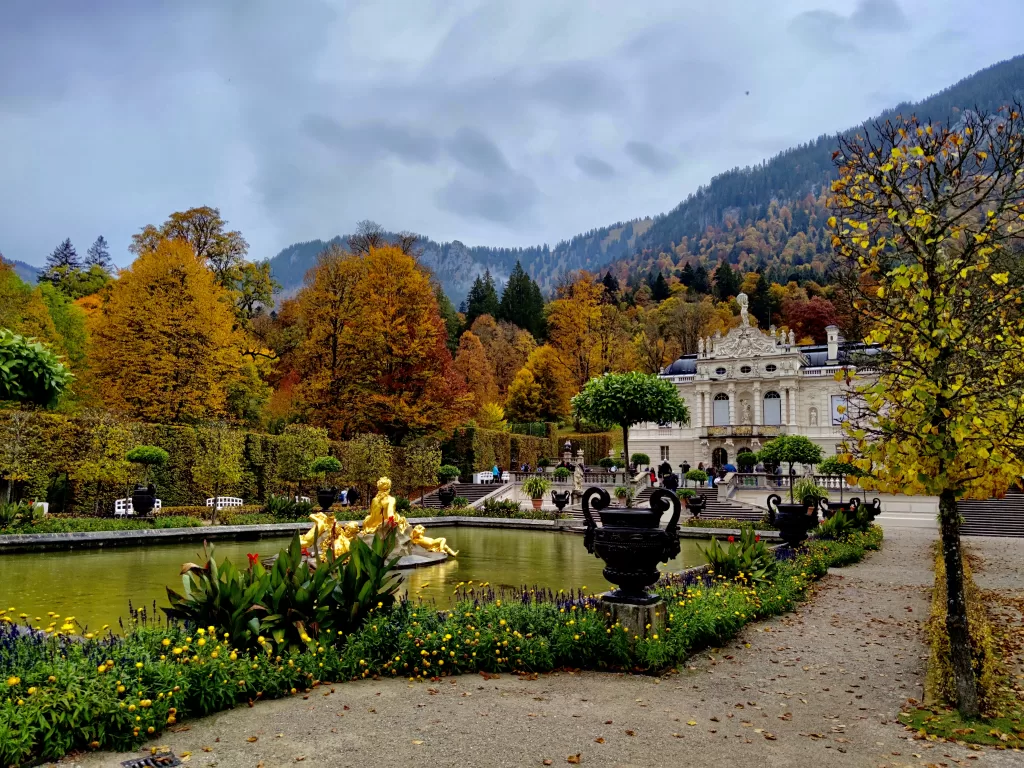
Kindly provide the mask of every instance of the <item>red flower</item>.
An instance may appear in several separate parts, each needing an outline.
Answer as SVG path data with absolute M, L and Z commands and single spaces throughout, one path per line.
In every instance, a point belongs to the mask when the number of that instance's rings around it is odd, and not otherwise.
M 734 536 L 730 535 L 727 540 L 729 543 L 733 543 L 735 540 Z
M 301 554 L 304 556 L 310 556 L 310 553 L 308 548 L 306 547 L 302 547 L 301 550 Z
M 759 535 L 755 535 L 755 542 L 759 542 L 760 538 L 759 539 Z
M 247 557 L 249 562 L 249 566 L 251 567 L 257 563 L 259 558 L 259 554 L 253 553 L 247 553 Z

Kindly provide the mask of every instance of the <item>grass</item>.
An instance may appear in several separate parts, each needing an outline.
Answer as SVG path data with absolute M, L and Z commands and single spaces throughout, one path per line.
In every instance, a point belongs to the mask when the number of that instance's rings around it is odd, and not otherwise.
M 963 746 L 977 745 L 994 746 L 1001 749 L 1012 748 L 1024 748 L 1024 709 L 1018 701 L 1008 710 L 983 719 L 964 720 L 956 710 L 942 707 L 919 707 L 903 712 L 899 717 L 900 721 L 921 738 L 934 740 L 954 742 Z
M 778 530 L 773 526 L 766 522 L 758 520 L 759 521 L 740 520 L 728 518 L 716 519 L 711 518 L 699 519 L 690 518 L 681 523 L 681 526 L 695 528 L 718 528 L 741 529 L 749 528 L 755 530 Z

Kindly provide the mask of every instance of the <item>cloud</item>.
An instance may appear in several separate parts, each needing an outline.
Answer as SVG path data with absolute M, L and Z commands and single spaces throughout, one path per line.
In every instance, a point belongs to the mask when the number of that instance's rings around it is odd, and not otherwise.
M 670 154 L 659 149 L 647 142 L 641 141 L 629 141 L 625 146 L 625 151 L 638 165 L 642 166 L 655 173 L 667 173 L 675 167 L 678 161 Z
M 608 179 L 613 177 L 617 174 L 615 168 L 608 163 L 594 156 L 582 154 L 578 154 L 575 158 L 575 164 L 582 172 L 591 177 L 598 179 Z
M 120 265 L 126 264 L 131 233 L 191 205 L 212 204 L 249 240 L 253 257 L 268 257 L 291 243 L 349 232 L 359 219 L 372 218 L 390 229 L 418 231 L 439 240 L 510 246 L 551 243 L 611 222 L 667 211 L 722 170 L 751 164 L 802 141 L 852 125 L 880 111 L 885 93 L 919 99 L 991 63 L 1018 53 L 1024 6 L 1017 0 L 972 0 L 972 15 L 1002 21 L 982 28 L 963 24 L 963 0 L 796 0 L 683 3 L 673 0 L 606 4 L 600 14 L 575 0 L 381 0 L 372 3 L 349 0 L 149 0 L 1 0 L 0 25 L 0 251 L 38 265 L 59 241 L 69 236 L 81 252 L 102 232 Z

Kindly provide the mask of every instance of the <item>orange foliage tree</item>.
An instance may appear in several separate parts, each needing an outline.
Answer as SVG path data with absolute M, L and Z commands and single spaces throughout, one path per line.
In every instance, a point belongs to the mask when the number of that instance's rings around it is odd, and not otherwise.
M 299 296 L 305 334 L 296 351 L 297 369 L 302 378 L 298 390 L 311 422 L 328 428 L 334 436 L 344 437 L 367 432 L 381 433 L 397 444 L 407 436 L 452 428 L 468 414 L 474 402 L 455 371 L 446 344 L 446 331 L 429 279 L 413 258 L 395 247 L 371 248 L 366 255 L 351 255 L 335 247 L 322 254 Z
M 195 255 L 187 243 L 180 240 L 159 240 L 141 253 L 132 266 L 115 281 L 101 310 L 91 316 L 91 357 L 98 390 L 110 407 L 152 422 L 191 422 L 218 416 L 225 412 L 227 386 L 235 379 L 240 368 L 242 339 L 234 329 L 234 317 L 230 294 L 218 284 L 214 274 Z
M 497 398 L 497 389 L 489 362 L 480 339 L 471 331 L 467 331 L 462 334 L 454 363 L 454 369 L 467 388 L 473 395 L 475 407 L 478 409 L 487 403 L 495 402 Z

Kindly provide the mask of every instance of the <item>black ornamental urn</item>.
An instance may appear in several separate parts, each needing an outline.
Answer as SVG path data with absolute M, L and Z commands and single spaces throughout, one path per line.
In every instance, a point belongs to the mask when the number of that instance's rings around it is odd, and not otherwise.
M 582 505 L 586 528 L 584 541 L 588 552 L 594 554 L 605 562 L 604 577 L 618 588 L 602 596 L 605 601 L 638 605 L 651 605 L 660 599 L 647 590 L 660 579 L 657 563 L 669 561 L 680 553 L 680 546 L 677 526 L 681 510 L 681 503 L 675 494 L 663 489 L 655 489 L 650 496 L 650 509 L 632 509 L 610 508 L 610 497 L 606 490 L 591 487 L 583 494 Z M 671 508 L 672 516 L 666 528 L 660 528 L 661 516 Z M 595 511 L 600 518 L 600 527 L 594 517 Z
M 863 514 L 868 524 L 872 523 L 881 511 L 881 502 L 879 498 L 875 497 L 870 504 L 863 502 L 857 497 L 852 497 L 850 509 L 851 513 Z
M 456 497 L 456 489 L 453 484 L 449 484 L 438 489 L 437 495 L 442 507 L 445 508 L 450 507 Z
M 698 493 L 695 495 L 687 499 L 686 504 L 693 518 L 698 519 L 706 507 L 706 498 Z
M 133 515 L 137 516 L 147 516 L 151 513 L 155 506 L 156 498 L 156 487 L 151 483 L 147 486 L 138 485 L 134 490 L 132 496 Z
M 317 492 L 317 500 L 324 512 L 328 511 L 335 502 L 339 493 L 336 488 L 320 488 Z
M 783 540 L 792 546 L 796 546 L 806 539 L 809 531 L 818 525 L 817 508 L 813 499 L 808 498 L 805 502 L 784 504 L 778 494 L 771 494 L 767 500 L 769 518 L 778 529 Z
M 821 498 L 818 503 L 819 506 L 825 519 L 830 519 L 834 516 L 836 512 L 841 511 L 848 515 L 856 506 L 857 501 L 855 498 L 845 502 L 829 502 L 827 499 Z
M 566 506 L 569 505 L 571 497 L 571 492 L 567 490 L 562 492 L 554 491 L 551 492 L 552 501 L 557 509 L 558 517 L 562 514 Z

